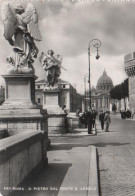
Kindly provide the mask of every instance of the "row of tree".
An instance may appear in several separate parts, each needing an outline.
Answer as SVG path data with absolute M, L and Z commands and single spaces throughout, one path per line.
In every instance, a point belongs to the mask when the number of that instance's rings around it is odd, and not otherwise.
M 128 89 L 128 77 L 125 81 L 124 79 L 124 82 L 120 83 L 122 84 L 117 85 L 110 91 L 110 95 L 112 99 L 114 99 L 119 100 L 124 99 L 129 96 Z

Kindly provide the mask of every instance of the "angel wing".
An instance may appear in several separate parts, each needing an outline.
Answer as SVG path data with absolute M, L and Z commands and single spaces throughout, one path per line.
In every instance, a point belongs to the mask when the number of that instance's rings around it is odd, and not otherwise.
M 12 10 L 10 6 L 7 2 L 4 2 L 2 5 L 1 9 L 1 13 L 4 26 L 4 36 L 6 40 L 12 40 L 12 36 L 13 36 L 15 32 L 15 28 L 17 21 L 16 15 L 15 14 Z
M 36 10 L 33 4 L 29 3 L 28 5 L 27 3 L 27 9 L 26 7 L 25 13 L 22 14 L 22 19 L 24 23 L 28 25 L 28 28 L 31 35 L 36 41 L 41 41 L 42 39 L 42 37 L 39 29 L 38 22 L 38 15 Z

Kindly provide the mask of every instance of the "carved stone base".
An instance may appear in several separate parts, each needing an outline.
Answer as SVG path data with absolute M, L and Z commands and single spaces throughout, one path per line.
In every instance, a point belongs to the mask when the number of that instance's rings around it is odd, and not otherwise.
M 59 89 L 55 90 L 57 89 L 53 90 L 46 90 L 45 89 L 43 98 L 44 102 L 43 108 L 46 109 L 47 109 L 48 117 L 48 134 L 62 133 L 66 133 L 67 131 L 66 120 L 66 116 L 67 116 L 59 105 L 59 95 L 60 91 Z
M 35 99 L 35 79 L 37 78 L 35 75 L 31 74 L 11 74 L 9 75 L 3 75 L 3 77 L 5 80 L 6 85 L 5 94 L 5 101 L 2 107 L 4 108 L 8 107 L 8 109 L 17 108 L 32 108 L 36 106 Z
M 59 99 L 60 90 L 58 89 L 56 90 L 45 90 L 43 96 L 43 108 L 46 109 L 47 109 L 48 113 L 51 114 L 62 114 L 64 113 L 62 109 L 59 105 L 59 101 L 60 97 Z
M 55 134 L 59 134 L 57 133 L 63 134 L 67 132 L 68 132 L 66 118 L 67 115 L 65 114 L 48 114 L 48 135 Z
M 5 128 L 8 132 L 9 135 L 13 135 L 26 131 L 33 130 L 37 130 L 42 131 L 46 134 L 48 139 L 48 117 L 47 112 L 47 111 L 38 108 L 35 102 L 35 81 L 36 77 L 32 74 L 12 74 L 8 75 L 2 75 L 5 80 L 6 86 L 5 93 L 5 100 L 4 104 L 0 107 L 0 126 L 1 128 Z M 48 144 L 49 144 L 49 140 L 48 140 Z

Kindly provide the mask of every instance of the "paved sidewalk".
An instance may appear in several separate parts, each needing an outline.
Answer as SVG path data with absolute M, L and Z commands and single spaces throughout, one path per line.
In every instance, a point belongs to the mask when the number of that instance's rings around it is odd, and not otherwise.
M 73 146 L 87 146 L 92 145 L 96 146 L 98 150 L 99 160 L 100 185 L 101 196 L 135 196 L 135 183 L 134 185 L 135 177 L 135 149 L 135 120 L 123 120 L 119 118 L 119 117 L 115 115 L 111 115 L 110 133 L 100 129 L 100 126 L 96 127 L 98 131 L 97 136 L 85 136 L 69 137 L 71 136 L 65 137 L 52 137 L 51 140 L 56 143 L 60 143 L 63 144 L 68 143 L 67 147 Z
M 47 168 L 40 174 L 34 179 L 31 179 L 31 182 L 25 182 L 25 191 L 17 191 L 11 196 L 68 196 L 99 196 L 99 192 L 97 164 L 97 159 L 96 148 L 93 146 L 78 146 L 65 144 L 57 143 L 52 143 L 50 148 L 48 152 L 48 158 L 49 164 Z

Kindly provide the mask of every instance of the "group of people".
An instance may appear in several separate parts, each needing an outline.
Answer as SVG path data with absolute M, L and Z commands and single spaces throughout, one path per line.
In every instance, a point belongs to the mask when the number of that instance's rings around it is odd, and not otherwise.
M 91 134 L 92 133 L 92 129 L 95 128 L 95 135 L 97 133 L 96 130 L 97 132 L 96 126 L 96 122 L 95 124 L 96 120 L 97 112 L 94 110 L 90 110 L 86 112 L 86 119 L 88 131 L 88 134 Z
M 91 110 L 84 112 L 80 118 L 80 122 L 83 124 L 85 124 L 85 128 L 88 128 L 88 134 L 91 134 L 94 128 L 95 130 L 95 134 L 97 134 L 96 122 L 96 118 L 98 114 L 99 116 L 99 120 L 101 124 L 101 129 L 104 130 L 104 124 L 106 125 L 105 130 L 105 132 L 108 132 L 109 130 L 109 125 L 111 122 L 110 113 L 109 111 L 105 112 L 102 111 L 102 109 L 99 113 L 94 110 Z
M 111 122 L 110 113 L 109 111 L 105 111 L 107 112 L 105 113 L 101 110 L 99 114 L 99 122 L 100 120 L 102 130 L 104 130 L 104 124 L 106 124 L 105 131 L 106 132 L 110 131 L 109 130 L 109 126 Z

